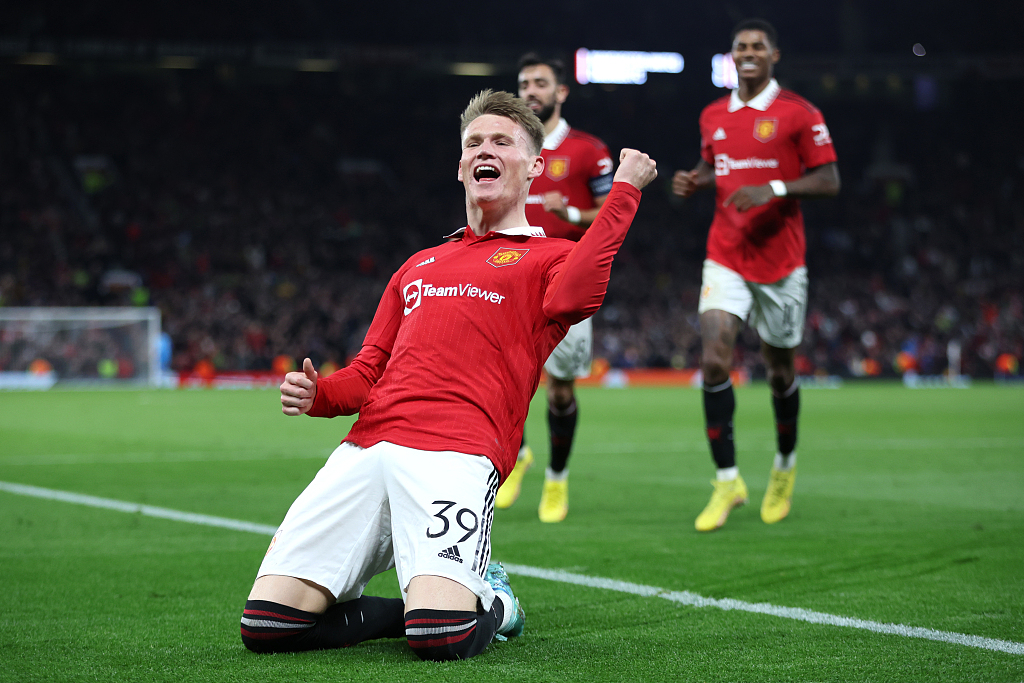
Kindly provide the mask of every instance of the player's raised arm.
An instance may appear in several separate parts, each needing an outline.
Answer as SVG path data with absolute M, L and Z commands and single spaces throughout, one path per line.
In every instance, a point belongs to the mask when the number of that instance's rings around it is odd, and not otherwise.
M 607 290 L 613 260 L 625 237 L 638 208 L 642 189 L 657 177 L 656 163 L 648 155 L 632 149 L 623 149 L 620 155 L 620 165 L 615 174 L 612 190 L 593 224 L 565 259 L 560 270 L 547 287 L 543 305 L 545 314 L 551 318 L 569 324 L 573 324 L 592 315 L 599 309 Z

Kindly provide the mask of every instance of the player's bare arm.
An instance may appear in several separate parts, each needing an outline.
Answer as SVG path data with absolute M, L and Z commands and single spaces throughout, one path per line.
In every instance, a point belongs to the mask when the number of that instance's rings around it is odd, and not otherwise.
M 784 182 L 785 196 L 797 199 L 806 199 L 836 196 L 841 186 L 837 164 L 833 162 L 811 169 L 800 178 Z M 755 186 L 744 186 L 739 188 L 723 201 L 723 206 L 733 205 L 741 212 L 766 204 L 779 196 L 771 184 Z
M 543 206 L 544 210 L 552 213 L 562 220 L 571 223 L 568 213 L 568 198 L 557 191 L 551 191 L 542 194 Z M 594 207 L 587 209 L 580 209 L 580 218 L 575 224 L 582 228 L 589 227 L 595 219 L 607 196 L 606 194 L 594 198 Z
M 686 198 L 699 190 L 715 186 L 714 168 L 703 159 L 700 159 L 696 167 L 689 171 L 680 170 L 675 173 L 672 180 L 672 191 L 675 195 Z
M 284 382 L 280 386 L 282 409 L 283 413 L 290 416 L 295 416 L 307 413 L 312 406 L 316 393 L 318 374 L 309 358 L 304 358 L 302 372 L 290 372 L 286 374 Z

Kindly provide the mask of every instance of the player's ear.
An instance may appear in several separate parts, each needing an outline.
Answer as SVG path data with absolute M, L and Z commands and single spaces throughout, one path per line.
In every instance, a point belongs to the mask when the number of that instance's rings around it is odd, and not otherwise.
M 778 63 L 780 59 L 781 55 L 779 48 L 774 48 L 771 53 L 771 62 L 773 65 Z
M 543 156 L 535 156 L 528 172 L 528 179 L 532 180 L 533 179 L 540 176 L 544 172 L 545 162 Z
M 459 163 L 458 172 L 458 180 L 461 184 L 463 181 L 463 177 L 462 162 L 460 159 Z
M 566 101 L 569 91 L 568 86 L 564 84 L 560 84 L 556 86 L 555 94 L 555 98 L 557 103 L 562 104 Z

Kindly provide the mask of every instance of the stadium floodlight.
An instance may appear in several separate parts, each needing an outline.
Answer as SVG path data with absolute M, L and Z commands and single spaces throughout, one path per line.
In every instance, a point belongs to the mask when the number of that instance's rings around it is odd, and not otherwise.
M 24 377 L 24 388 L 33 388 L 39 375 L 49 375 L 59 382 L 73 384 L 118 383 L 160 385 L 162 377 L 160 362 L 161 316 L 158 308 L 150 307 L 0 307 L 0 370 L 5 376 L 3 384 L 9 387 L 18 387 L 17 375 Z
M 581 47 L 575 54 L 576 79 L 580 84 L 597 83 L 622 84 L 642 84 L 646 82 L 648 73 L 681 73 L 684 67 L 684 60 L 681 54 L 672 52 L 611 51 L 603 50 L 590 50 Z
M 731 52 L 726 54 L 717 54 L 712 57 L 712 82 L 717 87 L 731 89 L 738 87 L 738 75 Z

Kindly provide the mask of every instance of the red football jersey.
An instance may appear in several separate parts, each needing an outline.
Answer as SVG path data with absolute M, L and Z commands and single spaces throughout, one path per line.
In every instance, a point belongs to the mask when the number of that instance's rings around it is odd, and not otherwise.
M 641 191 L 626 183 L 616 183 L 597 219 L 578 244 L 544 237 L 538 228 L 523 228 L 478 236 L 466 229 L 462 238 L 416 253 L 390 279 L 358 356 L 349 366 L 320 381 L 310 415 L 325 417 L 359 412 L 359 416 L 345 440 L 367 448 L 381 441 L 429 451 L 449 450 L 489 457 L 504 479 L 515 464 L 529 402 L 537 389 L 544 362 L 572 324 L 593 314 L 600 307 L 609 281 L 612 261 L 637 210 Z
M 592 209 L 595 205 L 595 198 L 607 195 L 612 185 L 613 162 L 606 145 L 595 136 L 573 129 L 562 119 L 551 134 L 546 136 L 541 155 L 545 161 L 545 172 L 533 181 L 527 202 L 526 215 L 530 225 L 543 227 L 548 237 L 558 237 L 578 241 L 587 229 L 562 220 L 544 209 L 541 196 L 546 192 L 557 191 L 568 198 L 568 205 L 581 209 Z
M 773 78 L 763 92 L 747 103 L 742 103 L 735 92 L 708 105 L 700 115 L 701 155 L 715 169 L 716 209 L 707 242 L 707 257 L 739 273 L 748 281 L 770 283 L 780 280 L 805 262 L 805 240 L 803 219 L 798 200 L 789 198 L 775 199 L 760 207 L 740 212 L 732 205 L 723 208 L 723 201 L 741 186 L 762 185 L 774 179 L 792 180 L 801 176 L 805 170 L 836 161 L 836 154 L 821 112 L 800 95 L 782 89 Z

